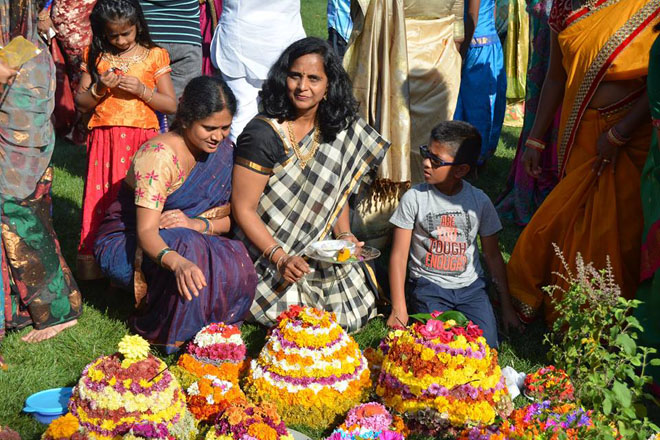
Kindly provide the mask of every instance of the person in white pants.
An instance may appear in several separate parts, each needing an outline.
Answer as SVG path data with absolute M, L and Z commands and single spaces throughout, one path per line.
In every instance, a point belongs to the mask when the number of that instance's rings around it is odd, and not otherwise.
M 221 71 L 223 78 L 232 90 L 237 99 L 238 107 L 233 120 L 229 139 L 235 142 L 245 126 L 258 112 L 258 94 L 271 66 L 290 44 L 306 36 L 302 23 L 300 12 L 300 0 L 271 0 L 267 2 L 260 0 L 223 0 L 222 13 L 211 44 L 211 60 L 214 66 Z

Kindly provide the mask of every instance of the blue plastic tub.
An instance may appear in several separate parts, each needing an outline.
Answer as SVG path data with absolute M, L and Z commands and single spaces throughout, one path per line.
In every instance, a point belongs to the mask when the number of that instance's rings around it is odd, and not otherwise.
M 67 413 L 68 409 L 67 405 L 72 393 L 72 388 L 68 387 L 50 389 L 35 393 L 28 397 L 25 402 L 24 412 L 33 414 L 36 420 L 44 424 L 48 424 L 58 417 Z

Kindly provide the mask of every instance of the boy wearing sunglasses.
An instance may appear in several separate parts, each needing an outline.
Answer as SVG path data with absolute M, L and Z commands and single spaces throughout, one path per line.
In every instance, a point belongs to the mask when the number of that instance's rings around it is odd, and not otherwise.
M 406 325 L 408 320 L 408 307 L 414 313 L 429 313 L 433 311 L 458 310 L 481 328 L 490 347 L 498 347 L 497 324 L 487 292 L 477 245 L 477 234 L 480 238 L 484 257 L 502 305 L 502 322 L 505 329 L 520 328 L 521 324 L 514 311 L 509 294 L 504 261 L 498 247 L 498 232 L 503 229 L 492 202 L 484 192 L 463 179 L 476 166 L 481 148 L 481 138 L 477 129 L 467 123 L 459 121 L 444 121 L 432 130 L 429 145 L 420 147 L 425 182 L 415 186 L 405 193 L 389 222 L 395 225 L 389 267 L 392 311 L 387 323 L 390 327 Z M 407 299 L 405 292 L 407 262 L 409 271 Z

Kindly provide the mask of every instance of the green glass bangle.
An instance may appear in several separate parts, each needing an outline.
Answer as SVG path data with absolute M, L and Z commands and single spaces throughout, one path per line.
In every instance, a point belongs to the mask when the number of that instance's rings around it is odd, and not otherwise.
M 207 234 L 208 230 L 209 232 L 210 225 L 210 221 L 207 219 L 203 217 L 198 216 L 193 218 L 200 220 L 201 220 L 205 223 L 205 227 L 203 231 L 202 230 L 202 234 Z
M 156 259 L 157 264 L 162 267 L 162 260 L 163 258 L 167 253 L 174 252 L 174 249 L 167 247 L 163 249 L 157 254 Z

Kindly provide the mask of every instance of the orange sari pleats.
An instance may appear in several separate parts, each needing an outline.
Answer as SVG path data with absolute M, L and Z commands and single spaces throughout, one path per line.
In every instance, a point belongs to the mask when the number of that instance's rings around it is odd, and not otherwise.
M 559 35 L 568 78 L 562 112 L 562 128 L 559 149 L 562 172 L 560 182 L 545 200 L 519 238 L 507 267 L 510 291 L 520 316 L 526 321 L 532 320 L 544 305 L 548 322 L 554 319 L 548 295 L 541 288 L 550 285 L 567 286 L 560 274 L 565 275 L 565 270 L 552 245 L 556 243 L 574 273 L 576 256 L 579 252 L 586 262 L 592 262 L 598 270 L 605 267 L 609 258 L 617 284 L 621 285 L 623 296 L 633 298 L 639 282 L 642 217 L 640 190 L 640 176 L 650 146 L 652 128 L 650 121 L 637 130 L 632 140 L 620 150 L 614 170 L 610 164 L 599 177 L 591 168 L 597 158 L 597 139 L 626 115 L 630 107 L 630 99 L 600 110 L 588 108 L 589 102 L 600 82 L 607 80 L 641 78 L 646 75 L 649 51 L 654 39 L 648 37 L 660 11 L 660 0 L 643 1 L 628 0 L 619 2 L 605 2 L 608 6 L 571 22 Z M 602 32 L 589 32 L 596 25 Z

